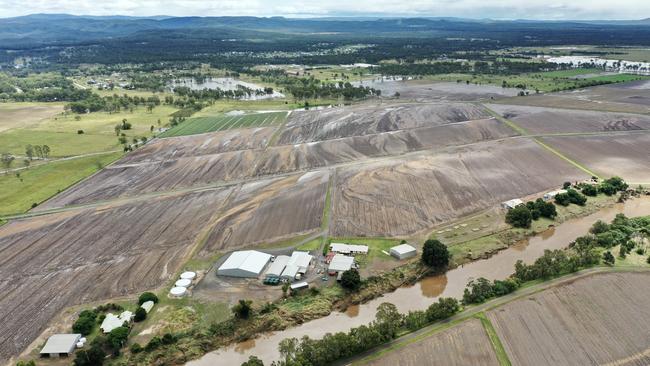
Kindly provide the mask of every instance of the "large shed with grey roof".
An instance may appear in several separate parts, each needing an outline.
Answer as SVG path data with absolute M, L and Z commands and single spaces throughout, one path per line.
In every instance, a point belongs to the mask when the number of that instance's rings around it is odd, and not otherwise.
M 218 275 L 234 277 L 254 278 L 259 276 L 264 270 L 270 260 L 271 256 L 270 254 L 252 250 L 248 250 L 246 251 L 239 251 L 233 252 L 223 264 L 218 268 L 217 273 Z

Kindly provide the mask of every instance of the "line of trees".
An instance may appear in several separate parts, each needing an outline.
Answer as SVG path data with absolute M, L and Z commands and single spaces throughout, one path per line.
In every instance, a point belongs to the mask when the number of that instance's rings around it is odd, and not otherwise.
M 350 357 L 373 348 L 396 338 L 400 330 L 404 329 L 415 330 L 423 327 L 432 322 L 449 318 L 460 310 L 460 306 L 457 300 L 452 298 L 440 298 L 437 303 L 433 303 L 426 311 L 411 312 L 406 315 L 399 313 L 395 305 L 390 303 L 383 303 L 378 306 L 375 320 L 368 325 L 363 325 L 352 329 L 348 332 L 328 333 L 322 339 L 314 340 L 306 336 L 300 339 L 294 338 L 283 339 L 279 345 L 281 360 L 271 364 L 275 366 L 294 366 L 303 365 L 322 366 L 329 365 L 336 361 Z M 264 365 L 259 359 L 252 358 L 242 365 Z

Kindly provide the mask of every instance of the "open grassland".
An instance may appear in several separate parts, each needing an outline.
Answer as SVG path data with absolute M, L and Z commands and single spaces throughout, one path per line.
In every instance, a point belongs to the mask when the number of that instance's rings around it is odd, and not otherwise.
M 650 276 L 646 273 L 611 273 L 591 276 L 538 293 L 502 306 L 489 312 L 488 316 L 497 332 L 513 365 L 540 365 L 544 364 L 563 365 L 647 365 L 650 361 L 650 340 L 647 336 L 647 330 L 650 326 Z
M 0 318 L 4 319 L 0 331 L 0 360 L 19 354 L 46 326 L 52 317 L 68 306 L 135 294 L 141 291 L 156 288 L 176 275 L 192 248 L 198 234 L 212 217 L 229 192 L 225 189 L 136 201 L 122 205 L 80 210 L 15 221 L 0 227 L 0 291 L 4 294 L 0 300 Z
M 512 75 L 465 74 L 448 74 L 429 76 L 428 79 L 433 80 L 464 83 L 468 82 L 472 84 L 502 86 L 505 81 L 508 88 L 517 88 L 521 89 L 525 88 L 533 92 L 549 92 L 579 88 L 585 86 L 590 82 L 617 83 L 639 80 L 648 80 L 648 77 L 638 75 L 624 74 L 609 75 L 601 74 L 603 70 L 585 69 L 578 69 L 574 70 L 568 70 Z
M 63 105 L 59 103 L 0 103 L 0 132 L 16 128 L 22 128 L 37 125 L 43 120 L 51 118 L 59 113 L 63 112 Z
M 189 135 L 234 129 L 257 127 L 264 127 L 276 125 L 284 123 L 288 112 L 273 112 L 271 113 L 262 113 L 238 115 L 226 115 L 207 117 L 199 117 L 191 118 L 183 122 L 179 125 L 168 130 L 161 134 L 160 137 L 167 137 Z
M 423 154 L 417 158 L 399 159 L 358 167 L 350 167 L 339 171 L 333 198 L 333 236 L 391 236 L 410 235 L 442 223 L 486 208 L 515 197 L 522 197 L 561 185 L 565 181 L 575 181 L 585 178 L 585 174 L 546 151 L 532 140 L 522 138 L 477 144 L 429 155 Z
M 62 157 L 121 149 L 115 133 L 114 127 L 125 119 L 132 124 L 131 130 L 123 130 L 130 142 L 133 137 L 149 137 L 153 134 L 150 131 L 151 126 L 158 127 L 158 119 L 163 124 L 167 122 L 169 115 L 177 109 L 166 106 L 158 106 L 150 113 L 143 107 L 136 108 L 133 112 L 127 111 L 115 113 L 98 112 L 76 116 L 81 118 L 77 120 L 73 114 L 59 114 L 40 120 L 36 123 L 11 129 L 0 133 L 0 144 L 5 152 L 10 152 L 16 155 L 24 155 L 26 145 L 48 145 L 51 150 L 50 157 Z M 81 130 L 84 134 L 77 134 Z
M 494 104 L 489 104 L 488 107 L 505 118 L 514 122 L 529 133 L 534 134 L 574 133 L 587 132 L 604 132 L 627 131 L 650 130 L 650 116 L 632 114 L 576 110 L 548 108 L 537 107 Z
M 449 365 L 455 365 L 500 366 L 496 356 L 486 332 L 479 319 L 470 319 L 458 325 L 435 334 L 422 340 L 406 345 L 398 351 L 390 352 L 363 365 L 390 366 Z
M 473 104 L 460 103 L 456 104 L 408 104 L 382 105 L 371 104 L 342 108 L 332 108 L 319 111 L 307 111 L 293 112 L 290 117 L 278 140 L 278 144 L 292 144 L 356 136 L 421 127 L 433 126 L 458 122 L 488 118 L 489 114 L 481 107 Z
M 39 204 L 73 184 L 99 170 L 119 158 L 123 153 L 111 153 L 55 162 L 44 164 L 14 173 L 0 174 L 0 211 L 0 215 L 5 215 L 25 212 L 31 208 L 33 203 Z
M 632 183 L 650 183 L 650 134 L 629 134 L 631 135 L 595 136 L 566 136 L 544 137 L 543 141 L 569 157 L 604 177 L 619 176 Z

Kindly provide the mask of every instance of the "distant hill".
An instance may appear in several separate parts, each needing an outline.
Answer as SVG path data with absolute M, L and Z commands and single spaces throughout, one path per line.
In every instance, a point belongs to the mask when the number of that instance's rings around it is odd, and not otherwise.
M 591 24 L 630 25 L 650 24 L 650 20 L 615 22 L 551 22 L 522 20 L 512 21 L 474 20 L 455 18 L 383 18 L 379 17 L 367 18 L 327 18 L 295 19 L 279 17 L 173 17 L 167 16 L 145 17 L 113 16 L 75 16 L 64 14 L 35 14 L 26 16 L 0 19 L 0 48 L 25 48 L 49 44 L 64 45 L 118 38 L 148 31 L 165 30 L 186 30 L 212 28 L 217 29 L 234 29 L 252 31 L 307 34 L 312 33 L 336 33 L 360 35 L 449 32 L 495 31 L 492 27 L 512 26 L 521 29 L 539 28 L 541 26 L 553 28 L 560 27 L 587 27 Z

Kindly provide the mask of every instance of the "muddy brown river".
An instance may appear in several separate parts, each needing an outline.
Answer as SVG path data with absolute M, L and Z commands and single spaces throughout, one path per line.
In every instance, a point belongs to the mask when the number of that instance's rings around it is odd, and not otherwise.
M 348 307 L 347 312 L 334 312 L 329 315 L 283 331 L 265 334 L 256 339 L 240 343 L 206 354 L 200 359 L 187 363 L 192 366 L 231 365 L 239 365 L 254 354 L 268 364 L 279 358 L 278 345 L 281 340 L 292 337 L 300 338 L 306 335 L 312 338 L 322 338 L 325 334 L 338 332 L 369 323 L 374 320 L 376 309 L 383 301 L 395 304 L 401 313 L 405 313 L 411 310 L 424 310 L 439 297 L 451 297 L 460 298 L 467 283 L 471 279 L 481 277 L 491 279 L 504 279 L 514 272 L 514 265 L 518 259 L 530 263 L 542 255 L 544 250 L 563 248 L 578 237 L 584 235 L 596 220 L 611 221 L 618 212 L 630 216 L 650 215 L 650 197 L 646 196 L 615 205 L 584 217 L 569 220 L 536 236 L 505 249 L 487 259 L 475 261 L 449 271 L 444 275 L 426 278 L 409 287 L 403 287 L 365 304 Z

